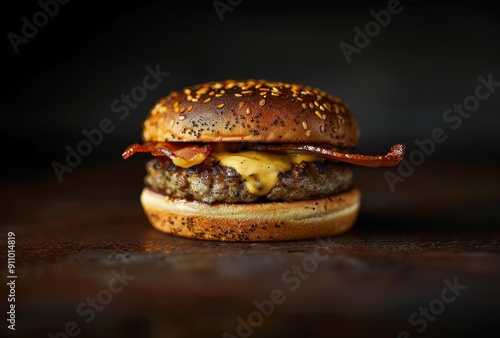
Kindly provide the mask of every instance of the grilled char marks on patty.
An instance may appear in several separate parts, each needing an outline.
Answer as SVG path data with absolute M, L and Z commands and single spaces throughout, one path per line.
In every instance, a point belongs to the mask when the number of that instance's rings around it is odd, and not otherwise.
M 250 203 L 264 201 L 285 201 L 318 198 L 329 196 L 349 189 L 352 185 L 352 170 L 349 165 L 334 163 L 329 161 L 305 162 L 293 165 L 291 169 L 278 174 L 278 182 L 266 196 L 260 196 L 250 192 L 241 176 L 234 168 L 222 165 L 210 155 L 203 163 L 189 168 L 182 168 L 174 165 L 168 158 L 158 157 L 151 160 L 146 164 L 147 175 L 145 179 L 145 184 L 156 191 L 172 197 L 201 201 L 207 203 Z

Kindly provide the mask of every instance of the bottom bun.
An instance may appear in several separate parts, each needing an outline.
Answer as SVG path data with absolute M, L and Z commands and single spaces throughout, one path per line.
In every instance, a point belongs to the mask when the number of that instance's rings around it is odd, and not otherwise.
M 145 186 L 141 195 L 141 203 L 150 222 L 158 230 L 178 236 L 206 240 L 244 242 L 298 240 L 339 234 L 345 232 L 351 228 L 355 222 L 359 211 L 360 199 L 360 191 L 356 188 L 326 198 L 285 202 L 274 202 L 243 204 L 208 204 L 200 202 L 175 199 L 155 192 Z

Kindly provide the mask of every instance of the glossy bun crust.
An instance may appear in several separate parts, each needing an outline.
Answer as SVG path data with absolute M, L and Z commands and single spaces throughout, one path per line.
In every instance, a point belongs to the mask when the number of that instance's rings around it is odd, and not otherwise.
M 206 240 L 244 242 L 297 240 L 314 238 L 340 234 L 349 230 L 355 222 L 359 212 L 360 194 L 358 189 L 354 188 L 338 194 L 324 198 L 286 202 L 253 203 L 249 204 L 206 204 L 201 202 L 176 199 L 157 193 L 145 186 L 141 195 L 141 201 L 144 211 L 153 227 L 160 231 L 178 236 Z
M 211 82 L 188 87 L 181 91 L 171 93 L 157 102 L 150 112 L 143 125 L 143 141 L 148 142 L 168 141 L 181 142 L 241 142 L 326 144 L 336 147 L 355 148 L 359 135 L 358 126 L 348 107 L 340 99 L 330 96 L 320 89 L 294 84 L 261 80 L 251 80 L 241 81 L 227 80 L 220 82 Z

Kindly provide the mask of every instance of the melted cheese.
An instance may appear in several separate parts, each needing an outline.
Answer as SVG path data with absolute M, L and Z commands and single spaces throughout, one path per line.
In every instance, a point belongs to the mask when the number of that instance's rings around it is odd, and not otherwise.
M 212 152 L 211 155 L 223 165 L 234 168 L 242 177 L 249 192 L 260 196 L 267 195 L 273 187 L 277 185 L 279 172 L 284 172 L 292 168 L 292 164 L 298 164 L 302 162 L 322 161 L 321 157 L 307 154 L 277 154 L 255 151 L 245 151 L 236 153 L 220 152 Z
M 183 158 L 173 158 L 172 161 L 175 165 L 184 168 L 188 168 L 195 165 L 202 163 L 206 158 L 208 154 L 203 153 L 199 153 L 201 154 L 198 154 L 193 157 L 185 159 Z

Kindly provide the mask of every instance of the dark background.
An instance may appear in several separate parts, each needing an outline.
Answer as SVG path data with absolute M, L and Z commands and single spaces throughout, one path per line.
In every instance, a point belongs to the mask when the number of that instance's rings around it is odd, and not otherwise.
M 500 82 L 500 13 L 494 2 L 476 1 L 433 2 L 401 0 L 402 11 L 348 63 L 338 46 L 342 42 L 353 44 L 355 26 L 362 28 L 373 19 L 370 11 L 386 10 L 388 1 L 244 1 L 219 19 L 212 0 L 201 2 L 107 1 L 73 1 L 59 7 L 59 11 L 16 55 L 6 37 L 9 32 L 20 34 L 23 16 L 30 18 L 41 9 L 36 0 L 10 3 L 2 8 L 3 66 L 0 135 L 2 143 L 0 173 L 0 256 L 6 257 L 6 232 L 16 232 L 18 337 L 46 337 L 49 332 L 60 332 L 69 320 L 82 324 L 82 337 L 221 337 L 223 332 L 236 332 L 236 316 L 255 310 L 251 301 L 265 299 L 273 288 L 285 288 L 280 276 L 294 264 L 300 264 L 316 250 L 329 250 L 331 254 L 305 284 L 258 329 L 252 337 L 305 336 L 394 337 L 407 329 L 413 337 L 470 337 L 498 331 L 500 261 L 498 256 L 500 187 L 499 87 L 455 131 L 443 118 L 444 112 L 474 93 L 480 75 Z M 435 128 L 442 128 L 448 137 L 391 191 L 384 177 L 387 169 L 356 168 L 355 179 L 363 194 L 360 217 L 352 230 L 324 245 L 315 240 L 277 243 L 226 243 L 194 241 L 165 235 L 150 227 L 138 202 L 147 154 L 137 155 L 123 162 L 121 154 L 130 143 L 140 142 L 141 124 L 154 102 L 171 91 L 202 82 L 229 79 L 263 78 L 318 87 L 344 100 L 354 112 L 361 129 L 359 153 L 384 154 L 394 143 L 407 142 L 407 160 L 418 150 L 414 140 L 428 139 Z M 138 278 L 87 326 L 74 307 L 106 286 L 111 268 L 124 268 Z M 455 279 L 471 287 L 419 336 L 407 317 L 440 295 L 444 280 Z M 68 147 L 75 148 L 85 137 L 81 131 L 95 129 L 104 118 L 110 118 L 115 127 L 60 183 L 51 166 L 54 161 L 65 165 Z M 121 121 L 110 104 L 142 83 L 146 66 L 157 67 L 171 74 Z M 3 276 L 7 276 L 3 257 L 0 264 Z M 1 298 L 8 294 L 2 281 Z M 3 315 L 2 334 L 7 331 Z M 388 170 L 398 175 L 398 167 Z
M 360 152 L 385 153 L 392 144 L 405 141 L 410 152 L 416 147 L 413 140 L 428 138 L 435 127 L 443 127 L 449 138 L 425 161 L 442 159 L 466 162 L 495 162 L 500 152 L 500 140 L 496 135 L 500 123 L 499 110 L 500 94 L 495 92 L 454 131 L 443 119 L 443 113 L 473 93 L 480 75 L 486 78 L 492 72 L 494 81 L 500 79 L 500 16 L 494 5 L 484 1 L 456 1 L 450 6 L 443 2 L 401 1 L 402 11 L 358 54 L 351 55 L 353 61 L 348 64 L 338 45 L 343 41 L 353 45 L 355 25 L 362 28 L 373 19 L 369 11 L 387 9 L 387 1 L 288 2 L 266 1 L 245 1 L 224 14 L 224 21 L 220 20 L 211 1 L 197 3 L 187 2 L 133 1 L 100 3 L 74 1 L 60 6 L 57 14 L 15 54 L 6 36 L 9 31 L 20 35 L 23 15 L 31 19 L 40 8 L 36 1 L 23 1 L 11 6 L 3 12 L 5 71 L 0 130 L 4 144 L 3 155 L 12 165 L 2 167 L 3 178 L 34 173 L 51 175 L 57 181 L 51 167 L 53 160 L 65 164 L 66 146 L 75 147 L 84 137 L 81 131 L 96 128 L 103 118 L 109 117 L 116 127 L 71 174 L 64 174 L 64 180 L 70 180 L 86 167 L 121 161 L 120 154 L 130 143 L 140 141 L 141 123 L 153 103 L 168 92 L 201 82 L 226 79 L 264 78 L 315 86 L 343 99 L 351 108 L 357 118 L 362 134 L 358 148 Z M 141 83 L 148 65 L 154 68 L 156 64 L 170 75 L 121 121 L 111 109 L 111 102 Z

